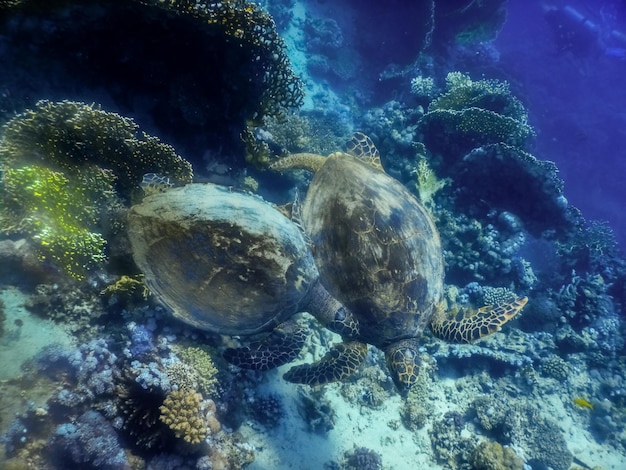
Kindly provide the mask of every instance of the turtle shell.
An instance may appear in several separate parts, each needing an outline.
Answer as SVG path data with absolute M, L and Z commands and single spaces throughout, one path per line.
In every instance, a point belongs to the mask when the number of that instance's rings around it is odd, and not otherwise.
M 146 283 L 161 302 L 170 308 L 174 316 L 192 326 L 224 334 L 250 334 L 270 329 L 298 311 L 299 305 L 318 276 L 311 252 L 299 228 L 274 207 L 258 197 L 247 193 L 235 192 L 215 184 L 192 184 L 146 197 L 141 203 L 132 207 L 129 213 L 129 236 L 135 261 L 145 276 Z
M 444 271 L 441 244 L 438 232 L 428 212 L 404 186 L 381 171 L 349 155 L 338 153 L 330 156 L 315 176 L 310 186 L 302 210 L 303 225 L 313 244 L 314 255 L 320 274 L 321 281 L 334 296 L 352 310 L 360 322 L 360 337 L 366 342 L 382 347 L 396 340 L 420 335 L 432 316 L 442 297 Z

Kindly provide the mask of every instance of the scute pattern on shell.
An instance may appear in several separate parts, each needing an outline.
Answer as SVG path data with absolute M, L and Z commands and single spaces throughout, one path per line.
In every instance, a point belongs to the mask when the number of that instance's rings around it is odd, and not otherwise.
M 192 184 L 147 197 L 142 203 L 131 208 L 129 216 L 129 234 L 136 263 L 145 275 L 148 286 L 177 318 L 195 327 L 225 334 L 249 334 L 269 330 L 295 313 L 318 274 L 310 251 L 298 227 L 271 205 L 251 194 L 233 192 L 227 188 L 211 184 Z
M 315 256 L 322 281 L 330 292 L 359 316 L 361 340 L 379 346 L 384 346 L 398 339 L 419 336 L 427 324 L 441 298 L 443 287 L 443 261 L 439 235 L 428 213 L 403 185 L 384 173 L 346 154 L 333 154 L 316 174 L 309 189 L 303 208 L 303 225 L 313 243 Z

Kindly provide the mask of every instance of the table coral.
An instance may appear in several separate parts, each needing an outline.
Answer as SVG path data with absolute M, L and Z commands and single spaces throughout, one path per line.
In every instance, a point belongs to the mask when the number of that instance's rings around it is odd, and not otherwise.
M 424 142 L 428 150 L 440 156 L 452 166 L 462 158 L 464 154 L 477 147 L 488 144 L 502 142 L 522 148 L 535 133 L 527 122 L 527 112 L 519 100 L 512 95 L 507 82 L 495 80 L 483 80 L 473 81 L 469 76 L 452 71 L 446 78 L 446 91 L 431 102 L 426 113 L 419 122 L 424 136 Z M 444 168 L 447 172 L 451 168 Z

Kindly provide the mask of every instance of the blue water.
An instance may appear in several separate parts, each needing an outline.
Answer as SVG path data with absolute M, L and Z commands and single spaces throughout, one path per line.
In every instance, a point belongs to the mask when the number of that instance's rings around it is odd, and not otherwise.
M 624 213 L 626 165 L 626 5 L 625 1 L 422 0 L 247 0 L 0 1 L 0 318 L 0 468 L 142 470 L 308 469 L 626 469 L 626 217 Z M 440 308 L 452 319 L 489 319 L 476 333 L 493 333 L 469 345 L 440 340 L 429 329 L 430 313 Z M 177 201 L 190 207 L 186 221 L 174 210 L 166 192 L 189 183 L 228 187 L 218 192 L 232 201 L 232 220 L 210 200 Z M 323 359 L 342 368 L 284 374 L 291 368 Z M 322 173 L 323 157 L 343 151 L 344 171 Z M 360 340 L 359 322 L 371 343 L 367 349 L 350 342 L 347 362 L 336 342 Z M 332 378 L 361 361 L 352 375 L 327 384 L 310 385 L 321 377 Z M 251 222 L 242 204 L 266 215 L 273 223 Z M 355 157 L 383 167 L 386 176 L 370 165 L 359 175 Z M 390 363 L 402 355 L 408 362 L 394 378 Z M 329 185 L 308 192 L 316 173 Z M 505 316 L 528 298 L 528 302 L 512 320 Z M 202 326 L 228 325 L 228 331 L 200 330 Z M 151 209 L 139 205 L 145 196 L 156 202 Z M 231 297 L 248 310 L 232 311 Z M 331 294 L 340 302 L 325 310 Z M 403 375 L 415 382 L 404 388 Z M 295 269 L 304 258 L 308 269 Z
M 626 69 L 625 52 L 626 6 L 619 1 L 525 2 L 512 1 L 509 6 L 508 20 L 495 43 L 501 54 L 499 68 L 511 81 L 529 109 L 530 119 L 538 131 L 534 147 L 536 153 L 546 159 L 556 161 L 565 183 L 565 192 L 571 203 L 579 207 L 587 218 L 609 221 L 622 247 L 626 247 L 626 218 L 622 209 L 626 194 L 622 180 L 626 172 L 626 161 L 621 150 L 624 135 L 626 92 L 622 78 Z M 586 34 L 588 26 L 578 24 L 566 14 L 556 21 L 575 34 L 580 27 L 581 40 L 557 39 L 565 33 L 546 20 L 545 5 L 561 8 L 568 6 L 598 27 L 592 33 Z

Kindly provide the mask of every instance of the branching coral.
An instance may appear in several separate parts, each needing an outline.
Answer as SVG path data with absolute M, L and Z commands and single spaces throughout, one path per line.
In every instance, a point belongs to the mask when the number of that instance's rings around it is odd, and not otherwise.
M 221 426 L 215 415 L 215 403 L 211 400 L 204 400 L 201 394 L 191 391 L 180 390 L 171 392 L 167 397 L 160 408 L 161 412 L 161 421 L 168 425 L 175 433 L 176 437 L 181 438 L 192 444 L 197 444 L 204 440 L 207 436 L 217 433 Z
M 300 106 L 304 95 L 301 81 L 292 72 L 283 41 L 276 31 L 274 22 L 270 15 L 255 4 L 244 0 L 224 0 L 220 1 L 206 0 L 198 2 L 194 0 L 139 0 L 144 4 L 157 6 L 180 15 L 186 15 L 205 23 L 209 27 L 229 37 L 244 47 L 253 49 L 258 63 L 257 76 L 247 77 L 252 81 L 258 81 L 263 88 L 258 115 L 249 117 L 260 121 L 265 115 L 272 116 L 280 115 L 287 108 Z
M 433 197 L 437 192 L 448 184 L 450 180 L 444 179 L 438 179 L 435 173 L 430 167 L 426 158 L 422 157 L 418 162 L 415 172 L 416 178 L 416 186 L 419 196 L 420 201 L 429 208 L 433 203 Z
M 2 185 L 0 195 L 3 204 L 0 217 L 3 233 L 27 235 L 35 242 L 40 258 L 52 262 L 74 278 L 81 279 L 91 270 L 102 265 L 105 260 L 106 235 L 110 235 L 121 228 L 121 220 L 115 225 L 115 214 L 146 172 L 160 172 L 182 182 L 191 181 L 191 166 L 174 152 L 171 147 L 139 131 L 137 126 L 132 120 L 101 110 L 93 105 L 67 101 L 59 102 L 39 101 L 35 108 L 15 117 L 4 126 L 0 150 L 0 167 L 2 171 Z M 119 197 L 115 190 L 119 190 L 123 197 Z
M 86 165 L 96 165 L 100 168 L 112 171 L 116 178 L 115 183 L 124 196 L 128 196 L 128 192 L 139 185 L 144 174 L 152 172 L 168 176 L 178 183 L 186 183 L 191 181 L 192 172 L 190 164 L 176 154 L 172 147 L 141 131 L 133 120 L 111 112 L 104 111 L 95 105 L 69 101 L 53 102 L 44 100 L 38 102 L 33 109 L 28 110 L 9 121 L 3 129 L 3 139 L 0 145 L 0 159 L 4 168 L 16 168 L 25 164 L 43 165 L 57 171 L 72 175 L 80 171 Z
M 176 354 L 180 357 L 181 361 L 191 367 L 195 373 L 198 384 L 199 390 L 207 396 L 214 395 L 217 391 L 219 384 L 217 376 L 218 371 L 210 355 L 205 350 L 198 347 L 188 347 L 184 348 L 176 348 Z

